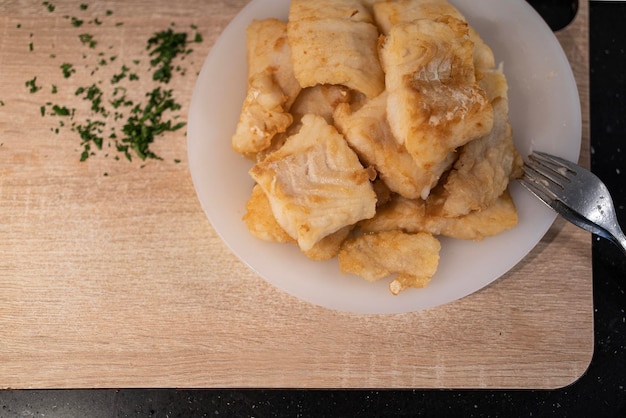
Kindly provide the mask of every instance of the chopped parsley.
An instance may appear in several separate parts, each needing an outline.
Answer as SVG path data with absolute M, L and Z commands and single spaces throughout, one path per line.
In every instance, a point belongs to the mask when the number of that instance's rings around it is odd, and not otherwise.
M 100 68 L 117 64 L 118 55 L 105 55 L 105 48 L 100 46 L 92 34 L 80 29 L 75 32 L 81 44 L 96 51 L 83 50 L 78 53 L 85 61 L 85 76 L 91 73 L 92 81 L 76 89 L 73 95 L 90 105 L 75 108 L 66 104 L 47 102 L 39 108 L 42 117 L 57 117 L 57 125 L 49 129 L 57 134 L 63 129 L 69 129 L 79 135 L 81 145 L 80 160 L 84 161 L 105 148 L 104 156 L 120 160 L 120 156 L 128 160 L 162 159 L 151 148 L 156 138 L 167 132 L 177 131 L 186 126 L 178 113 L 182 107 L 175 99 L 173 90 L 164 88 L 163 84 L 169 83 L 175 74 L 185 75 L 185 70 L 179 62 L 192 52 L 190 44 L 202 42 L 202 35 L 197 32 L 197 27 L 191 25 L 196 35 L 190 36 L 184 32 L 173 31 L 174 22 L 170 27 L 149 37 L 146 44 L 147 60 L 137 56 L 131 61 L 119 64 L 119 68 L 107 81 L 93 77 Z M 148 60 L 153 85 L 144 93 L 129 84 L 140 79 L 139 65 Z M 81 16 L 74 17 L 63 15 L 74 28 L 81 28 L 88 24 L 100 25 L 104 23 L 102 17 L 114 15 L 112 10 L 107 10 L 102 14 L 89 20 Z M 60 67 L 64 78 L 68 78 L 81 71 L 80 67 L 65 61 Z M 33 94 L 41 89 L 36 76 L 25 83 Z M 51 84 L 51 94 L 57 94 L 62 91 L 63 85 Z M 49 1 L 43 3 L 52 13 L 55 8 Z M 78 6 L 84 11 L 90 7 L 86 2 Z M 176 164 L 180 163 L 181 159 L 173 159 Z M 31 41 L 28 48 L 34 49 Z M 119 21 L 115 26 L 123 25 Z
M 76 72 L 76 71 L 72 64 L 68 63 L 62 63 L 60 67 L 62 71 L 64 78 L 68 78 L 73 74 Z
M 75 17 L 71 17 L 71 22 L 72 26 L 77 27 L 79 27 L 83 25 L 84 21 Z
M 168 111 L 175 111 L 180 110 L 181 106 L 175 102 L 172 96 L 172 90 L 162 90 L 158 87 L 146 94 L 148 102 L 144 107 L 137 105 L 131 110 L 131 114 L 121 131 L 126 135 L 121 141 L 126 147 L 126 143 L 135 152 L 137 156 L 143 160 L 147 158 L 161 159 L 149 149 L 155 137 L 165 132 L 178 130 L 185 126 L 185 122 L 180 122 L 173 125 L 170 119 L 164 120 L 164 114 Z
M 53 113 L 59 116 L 70 116 L 72 113 L 68 108 L 64 106 L 60 106 L 55 104 L 55 105 L 52 106 Z
M 118 74 L 113 75 L 112 79 L 111 80 L 111 84 L 116 84 L 118 83 L 127 76 L 130 69 L 124 65 L 122 65 L 121 72 Z
M 35 76 L 34 78 L 25 82 L 25 86 L 30 88 L 29 89 L 30 93 L 35 93 L 42 89 L 42 87 L 37 85 L 36 83 L 37 81 L 37 77 Z
M 89 48 L 94 49 L 97 44 L 97 42 L 93 39 L 93 35 L 86 33 L 84 33 L 79 35 L 80 42 L 84 45 L 88 45 Z
M 153 74 L 153 80 L 168 84 L 171 79 L 174 70 L 179 71 L 180 67 L 174 67 L 172 63 L 175 58 L 180 54 L 188 55 L 193 50 L 188 48 L 187 33 L 183 32 L 176 33 L 170 27 L 167 30 L 158 32 L 148 39 L 147 49 L 151 57 L 150 64 L 153 69 L 157 68 Z M 200 35 L 198 43 L 202 40 Z
M 42 5 L 46 6 L 49 12 L 54 12 L 55 10 L 55 5 L 51 3 L 48 1 L 43 1 Z

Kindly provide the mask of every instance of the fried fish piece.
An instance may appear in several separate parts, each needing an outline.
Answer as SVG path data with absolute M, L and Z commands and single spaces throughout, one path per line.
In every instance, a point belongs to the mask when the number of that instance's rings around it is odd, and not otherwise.
M 429 198 L 429 211 L 436 214 L 447 217 L 458 217 L 474 211 L 480 211 L 491 205 L 507 188 L 510 180 L 520 175 L 523 161 L 514 144 L 512 132 L 508 117 L 507 81 L 501 70 L 493 70 L 486 73 L 481 83 L 491 101 L 494 111 L 494 124 L 492 129 L 487 135 L 472 141 L 460 148 L 459 156 L 442 187 L 435 190 Z
M 319 241 L 308 251 L 302 251 L 305 256 L 314 261 L 324 261 L 329 260 L 337 256 L 340 250 L 342 244 L 349 235 L 354 227 L 354 225 L 349 225 L 325 237 Z
M 277 222 L 273 214 L 269 201 L 262 188 L 258 184 L 254 184 L 250 198 L 246 203 L 246 213 L 244 214 L 243 219 L 252 235 L 259 239 L 270 242 L 285 243 L 294 241 Z
M 248 80 L 256 75 L 269 70 L 273 75 L 276 83 L 287 97 L 285 104 L 288 109 L 301 91 L 301 87 L 295 77 L 293 67 L 291 63 L 291 50 L 289 46 L 287 35 L 287 23 L 274 18 L 260 19 L 254 19 L 246 29 L 248 73 Z
M 284 145 L 252 168 L 249 173 L 263 189 L 269 200 L 276 221 L 292 238 L 296 239 L 302 251 L 308 251 L 320 240 L 344 227 L 375 215 L 376 195 L 370 182 L 372 173 L 361 165 L 356 154 L 350 148 L 341 134 L 320 116 L 314 115 L 305 115 L 302 119 L 302 127 L 298 133 L 288 138 Z
M 291 112 L 294 117 L 294 123 L 297 125 L 304 115 L 309 114 L 314 114 L 323 117 L 328 124 L 334 124 L 334 119 L 333 115 L 336 108 L 341 104 L 350 102 L 352 96 L 349 89 L 340 85 L 317 85 L 312 87 L 306 88 L 301 91 L 292 107 Z
M 456 148 L 490 132 L 493 124 L 493 110 L 484 91 L 476 82 L 472 53 L 472 44 L 467 35 L 467 23 L 451 17 L 436 21 L 425 19 L 394 25 L 382 45 L 381 56 L 386 75 L 386 83 L 388 92 L 387 116 L 391 129 L 396 139 L 405 146 L 418 165 L 427 170 L 445 160 Z
M 395 1 L 380 1 L 373 4 L 373 11 L 375 20 L 380 30 L 384 35 L 388 34 L 393 26 L 397 24 L 409 22 L 419 19 L 425 19 L 436 20 L 444 16 L 451 16 L 462 21 L 467 21 L 462 13 L 456 8 L 445 0 L 397 0 Z M 482 39 L 472 26 L 468 26 L 468 37 L 473 43 L 473 59 L 478 78 L 485 71 L 495 66 L 495 60 L 494 55 L 491 49 Z
M 487 208 L 480 211 L 473 211 L 466 215 L 453 218 L 433 215 L 428 213 L 426 203 L 420 199 L 406 199 L 400 196 L 396 196 L 386 205 L 380 208 L 375 217 L 359 222 L 358 229 L 364 233 L 370 233 L 395 230 L 399 229 L 409 233 L 424 232 L 458 239 L 479 241 L 487 237 L 494 236 L 514 227 L 518 222 L 518 214 L 514 203 L 508 190 L 507 190 Z
M 448 158 L 439 164 L 429 169 L 425 169 L 419 166 L 403 145 L 399 144 L 394 137 L 387 121 L 387 94 L 383 93 L 376 98 L 368 101 L 358 111 L 352 112 L 349 103 L 338 104 L 334 117 L 336 126 L 365 164 L 373 166 L 390 190 L 410 199 L 427 197 L 432 187 L 436 185 L 442 173 L 451 166 L 454 160 L 454 153 L 450 153 Z
M 315 114 L 321 116 L 330 124 L 334 124 L 333 113 L 338 104 L 351 101 L 353 95 L 349 89 L 345 87 L 336 85 L 317 85 L 309 88 L 302 89 L 290 109 L 290 114 L 293 119 L 291 125 L 287 128 L 285 132 L 281 132 L 274 135 L 269 146 L 262 150 L 256 153 L 255 158 L 257 162 L 261 161 L 268 155 L 281 147 L 289 136 L 297 133 L 301 127 L 301 118 L 307 114 Z
M 326 7 L 321 8 L 318 3 L 307 0 L 295 0 L 291 2 L 287 32 L 292 54 L 292 60 L 295 76 L 302 87 L 309 87 L 319 84 L 343 85 L 360 92 L 369 97 L 375 97 L 384 90 L 384 76 L 378 57 L 378 30 L 367 10 L 358 1 L 326 0 Z
M 265 241 L 279 243 L 295 243 L 295 240 L 288 235 L 275 219 L 268 199 L 261 187 L 256 183 L 252 190 L 251 196 L 246 205 L 246 212 L 243 218 L 250 232 L 257 238 Z M 349 235 L 355 225 L 349 225 L 325 237 L 318 242 L 309 250 L 303 252 L 308 258 L 317 261 L 324 261 L 334 258 L 338 253 L 342 243 Z
M 243 104 L 242 109 L 235 133 L 232 138 L 232 146 L 235 151 L 244 155 L 253 155 L 265 149 L 271 145 L 273 137 L 277 134 L 285 131 L 292 124 L 293 118 L 285 107 L 286 97 L 280 87 L 275 82 L 271 71 L 266 71 L 256 75 L 250 80 L 246 97 Z
M 301 88 L 294 75 L 291 63 L 291 53 L 287 40 L 287 23 L 275 19 L 254 20 L 247 28 L 248 81 L 247 94 L 243 103 L 240 116 L 235 133 L 232 138 L 233 149 L 240 154 L 252 155 L 270 146 L 273 137 L 277 134 L 283 132 L 291 125 L 293 118 L 288 112 L 291 105 L 297 96 Z
M 439 261 L 440 243 L 432 234 L 422 232 L 411 234 L 396 230 L 357 236 L 344 241 L 338 256 L 339 265 L 342 273 L 350 273 L 358 275 L 369 281 L 376 281 L 397 273 L 394 280 L 389 285 L 390 290 L 394 295 L 409 287 L 421 288 L 427 285 L 437 269 Z
M 357 22 L 362 22 L 373 23 L 373 17 L 364 3 L 360 0 L 318 0 L 314 1 L 306 0 L 292 0 L 289 12 L 289 21 L 297 21 L 311 19 L 311 20 L 324 19 L 345 19 Z

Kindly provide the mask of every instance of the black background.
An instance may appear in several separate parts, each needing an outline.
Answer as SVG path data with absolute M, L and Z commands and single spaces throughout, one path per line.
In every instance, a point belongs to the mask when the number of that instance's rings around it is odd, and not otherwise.
M 593 359 L 586 373 L 575 383 L 565 388 L 550 391 L 416 390 L 179 390 L 175 389 L 143 390 L 18 390 L 0 391 L 0 418 L 27 417 L 218 417 L 401 416 L 460 416 L 469 417 L 510 416 L 523 417 L 564 416 L 626 417 L 626 369 L 625 365 L 626 325 L 626 298 L 625 293 L 626 259 L 616 247 L 606 241 L 590 236 L 592 240 L 595 342 Z M 591 169 L 607 184 L 614 198 L 621 224 L 626 227 L 626 196 L 624 188 L 626 139 L 626 2 L 608 2 L 590 1 L 590 65 Z M 575 0 L 528 0 L 555 29 L 564 27 L 576 11 Z

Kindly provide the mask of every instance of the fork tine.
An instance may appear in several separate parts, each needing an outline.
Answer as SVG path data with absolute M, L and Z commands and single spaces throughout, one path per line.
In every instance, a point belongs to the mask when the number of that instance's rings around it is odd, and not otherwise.
M 545 178 L 555 185 L 556 185 L 563 189 L 564 184 L 570 182 L 569 175 L 573 175 L 577 174 L 573 170 L 554 158 L 545 154 L 534 152 L 529 155 L 529 158 L 525 166 L 531 169 L 535 173 Z
M 576 173 L 574 168 L 574 164 L 568 161 L 558 157 L 543 152 L 537 151 L 533 151 L 530 155 L 530 157 L 534 158 L 541 161 L 545 163 L 553 164 L 558 169 L 565 169 L 572 173 Z
M 526 163 L 523 168 L 523 172 L 522 183 L 533 188 L 526 187 L 543 200 L 549 199 L 551 201 L 558 200 L 559 193 L 563 191 L 562 180 L 556 178 L 544 169 L 540 167 L 536 167 L 536 164 L 530 163 Z
M 523 186 L 548 206 L 554 208 L 554 204 L 556 197 L 554 193 L 548 190 L 544 187 L 538 185 L 539 183 L 535 179 L 527 177 L 526 175 L 519 180 L 522 185 Z

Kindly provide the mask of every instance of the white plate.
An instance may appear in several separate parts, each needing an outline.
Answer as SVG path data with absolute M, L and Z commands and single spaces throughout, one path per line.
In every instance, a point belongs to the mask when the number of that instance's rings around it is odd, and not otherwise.
M 519 225 L 511 230 L 478 243 L 443 238 L 439 269 L 427 288 L 409 289 L 397 296 L 391 295 L 387 287 L 389 280 L 370 283 L 355 276 L 341 274 L 336 261 L 315 262 L 304 257 L 294 245 L 267 243 L 254 238 L 248 231 L 242 219 L 253 182 L 247 173 L 252 163 L 237 155 L 231 148 L 231 137 L 235 129 L 246 88 L 246 56 L 245 27 L 255 18 L 274 17 L 287 20 L 289 0 L 253 0 L 236 17 L 223 32 L 204 63 L 194 90 L 189 114 L 188 147 L 190 170 L 199 200 L 215 230 L 236 255 L 268 282 L 302 300 L 334 310 L 377 314 L 410 312 L 448 303 L 473 293 L 494 281 L 513 267 L 535 246 L 555 219 L 555 215 L 516 183 L 512 185 L 512 193 L 519 212 Z M 454 0 L 455 4 L 495 53 L 497 63 L 502 61 L 509 85 L 510 115 L 516 144 L 523 156 L 532 149 L 539 149 L 577 162 L 581 138 L 581 112 L 576 83 L 566 57 L 553 33 L 536 12 L 524 0 Z

